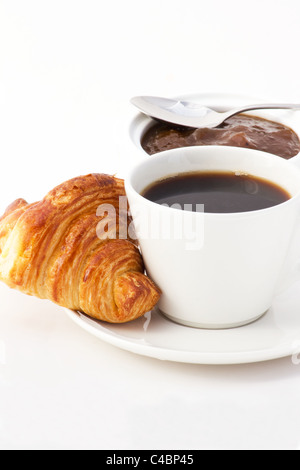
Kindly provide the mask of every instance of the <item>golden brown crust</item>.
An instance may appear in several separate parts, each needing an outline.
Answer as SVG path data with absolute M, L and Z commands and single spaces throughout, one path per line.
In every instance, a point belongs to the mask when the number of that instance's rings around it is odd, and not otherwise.
M 121 322 L 131 317 L 132 313 L 136 310 L 140 311 L 144 314 L 151 310 L 160 298 L 161 292 L 149 278 L 145 278 L 143 274 L 136 272 L 128 272 L 118 277 L 114 285 L 114 297 L 118 310 L 118 315 Z
M 19 290 L 27 294 L 50 300 L 62 306 L 81 311 L 95 318 L 115 323 L 129 321 L 139 317 L 154 307 L 160 296 L 160 291 L 144 273 L 143 261 L 134 240 L 126 239 L 118 239 L 121 228 L 124 234 L 124 225 L 128 228 L 131 221 L 127 211 L 120 227 L 119 222 L 119 198 L 125 196 L 124 181 L 105 174 L 91 174 L 69 180 L 50 191 L 42 201 L 30 205 L 22 199 L 15 200 L 0 219 L 0 279 L 11 287 Z M 113 207 L 114 211 L 103 214 L 97 212 L 98 207 Z M 102 240 L 99 236 L 99 224 L 102 220 L 101 230 Z

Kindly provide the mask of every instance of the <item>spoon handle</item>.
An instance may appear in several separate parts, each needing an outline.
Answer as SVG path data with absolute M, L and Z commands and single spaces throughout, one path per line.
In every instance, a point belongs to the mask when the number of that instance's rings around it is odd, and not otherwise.
M 283 103 L 280 103 L 276 104 L 255 104 L 242 107 L 234 109 L 223 113 L 222 112 L 223 116 L 227 115 L 228 117 L 233 116 L 237 114 L 242 113 L 247 111 L 263 109 L 300 109 L 300 104 Z

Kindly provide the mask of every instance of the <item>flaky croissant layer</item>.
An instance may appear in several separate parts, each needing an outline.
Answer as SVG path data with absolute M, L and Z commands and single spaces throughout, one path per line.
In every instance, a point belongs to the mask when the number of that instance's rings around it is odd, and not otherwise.
M 133 320 L 141 316 L 153 308 L 159 300 L 161 293 L 159 289 L 144 273 L 144 264 L 138 248 L 130 238 L 124 239 L 124 226 L 129 227 L 131 220 L 127 210 L 125 218 L 119 217 L 119 199 L 125 196 L 124 181 L 105 174 L 91 174 L 69 180 L 50 191 L 42 201 L 31 204 L 20 198 L 10 205 L 0 220 L 0 279 L 12 288 L 17 289 L 26 294 L 50 300 L 64 307 L 84 312 L 94 318 L 113 323 L 121 323 Z M 112 214 L 105 212 L 105 224 L 109 227 L 114 227 L 114 238 L 100 237 L 97 228 L 101 219 L 99 215 L 99 206 L 115 208 Z M 122 239 L 118 238 L 122 229 Z

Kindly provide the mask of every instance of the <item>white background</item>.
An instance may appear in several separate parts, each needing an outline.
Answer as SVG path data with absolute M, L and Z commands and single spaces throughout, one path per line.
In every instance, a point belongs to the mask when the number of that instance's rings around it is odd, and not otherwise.
M 300 33 L 300 0 L 152 0 L 148 2 L 141 0 L 0 0 L 0 211 L 19 196 L 32 202 L 41 198 L 54 186 L 69 178 L 91 172 L 121 173 L 130 157 L 121 139 L 128 124 L 129 100 L 134 94 L 153 94 L 169 96 L 195 92 L 232 92 L 258 96 L 267 100 L 300 102 L 300 64 L 299 55 Z M 63 310 L 47 302 L 27 297 L 0 286 L 0 449 L 297 449 L 300 445 L 300 366 L 293 365 L 290 358 L 256 365 L 215 367 L 168 363 L 133 355 L 103 343 L 80 329 L 66 317 Z

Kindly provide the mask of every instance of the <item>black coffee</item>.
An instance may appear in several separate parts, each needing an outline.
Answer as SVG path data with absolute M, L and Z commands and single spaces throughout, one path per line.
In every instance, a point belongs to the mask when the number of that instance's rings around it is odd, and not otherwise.
M 199 204 L 204 204 L 204 212 L 209 213 L 231 213 L 253 211 L 268 208 L 284 202 L 291 198 L 290 194 L 285 190 L 279 186 L 267 180 L 249 175 L 227 172 L 209 172 L 201 173 L 199 172 L 195 173 L 186 173 L 166 178 L 158 181 L 146 188 L 142 194 L 146 199 L 159 204 L 166 204 L 169 206 L 176 204 L 176 208 L 180 208 L 184 210 L 199 211 Z

